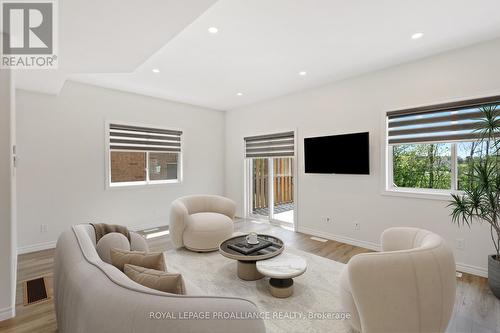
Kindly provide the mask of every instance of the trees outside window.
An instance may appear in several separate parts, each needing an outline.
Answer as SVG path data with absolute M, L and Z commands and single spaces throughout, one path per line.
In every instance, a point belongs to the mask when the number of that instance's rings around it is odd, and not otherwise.
M 396 145 L 392 147 L 393 175 L 393 187 L 400 188 L 432 189 L 445 190 L 455 190 L 464 191 L 470 188 L 474 179 L 471 172 L 482 156 L 489 152 L 490 155 L 495 147 L 493 143 L 474 141 L 466 142 L 422 144 L 412 144 Z M 456 178 L 456 184 L 453 182 Z
M 434 144 L 410 144 L 398 145 L 393 147 L 393 187 L 433 189 L 451 189 L 452 177 L 451 148 L 451 144 L 447 143 L 438 143 Z

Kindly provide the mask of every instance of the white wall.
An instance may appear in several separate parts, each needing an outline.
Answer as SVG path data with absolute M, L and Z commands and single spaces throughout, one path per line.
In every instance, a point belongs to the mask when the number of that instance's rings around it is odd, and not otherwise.
M 238 215 L 243 216 L 243 136 L 296 128 L 299 142 L 298 219 L 299 230 L 306 232 L 370 247 L 377 246 L 379 236 L 384 229 L 393 226 L 418 226 L 432 230 L 445 237 L 454 249 L 457 238 L 465 238 L 465 251 L 455 251 L 457 261 L 470 271 L 484 275 L 487 264 L 487 255 L 493 253 L 488 226 L 474 225 L 471 230 L 452 225 L 445 201 L 383 196 L 381 192 L 382 184 L 381 155 L 382 115 L 385 111 L 458 99 L 500 93 L 500 40 L 448 53 L 307 91 L 291 95 L 229 112 L 226 117 L 226 194 L 238 202 Z M 341 175 L 305 175 L 303 169 L 303 137 L 354 132 L 370 131 L 370 157 L 371 171 L 369 176 Z M 333 223 L 327 224 L 320 221 L 327 216 L 333 217 Z M 361 224 L 360 230 L 355 231 L 353 225 L 355 221 Z
M 15 294 L 16 264 L 17 258 L 15 250 L 16 241 L 15 234 L 15 211 L 14 207 L 15 199 L 15 193 L 12 162 L 12 146 L 14 142 L 14 106 L 13 102 L 14 94 L 14 90 L 12 80 L 12 72 L 3 68 L 0 72 L 0 320 L 4 320 L 13 316 L 15 311 Z M 2 41 L 1 35 L 0 42 Z
M 17 91 L 18 179 L 18 229 L 19 245 L 21 252 L 53 246 L 58 235 L 73 224 L 92 222 L 103 222 L 128 226 L 167 225 L 170 203 L 179 196 L 196 193 L 224 194 L 224 113 L 184 104 L 71 82 L 67 82 L 59 96 L 54 96 L 23 91 Z M 105 189 L 105 120 L 132 122 L 183 129 L 183 168 L 184 183 L 135 188 Z M 40 224 L 48 224 L 48 232 L 40 233 Z

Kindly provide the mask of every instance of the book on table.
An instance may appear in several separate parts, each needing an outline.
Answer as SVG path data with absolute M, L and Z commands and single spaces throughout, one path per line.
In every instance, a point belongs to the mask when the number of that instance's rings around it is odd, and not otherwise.
M 227 245 L 228 247 L 229 248 L 245 255 L 248 255 L 273 245 L 273 243 L 267 240 L 259 238 L 259 243 L 255 244 L 250 244 L 244 241 L 233 243 Z

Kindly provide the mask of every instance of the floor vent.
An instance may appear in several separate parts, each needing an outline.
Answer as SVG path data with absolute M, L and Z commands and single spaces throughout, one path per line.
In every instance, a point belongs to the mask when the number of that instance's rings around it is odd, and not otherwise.
M 24 306 L 29 305 L 43 301 L 49 299 L 47 288 L 46 278 L 42 277 L 24 282 Z
M 310 237 L 311 240 L 313 240 L 321 242 L 327 242 L 328 240 L 323 238 L 312 236 L 314 237 Z

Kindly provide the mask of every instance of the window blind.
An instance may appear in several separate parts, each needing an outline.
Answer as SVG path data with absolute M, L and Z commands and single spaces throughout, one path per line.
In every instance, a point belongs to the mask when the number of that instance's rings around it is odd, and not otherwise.
M 480 135 L 477 130 L 479 122 L 483 119 L 484 115 L 481 108 L 486 107 L 496 108 L 496 113 L 500 113 L 500 96 L 489 97 L 459 102 L 448 103 L 430 106 L 404 110 L 387 112 L 387 120 L 388 142 L 390 145 L 401 144 L 435 142 L 464 141 L 478 139 Z
M 161 129 L 145 127 L 134 126 L 115 124 L 109 124 L 109 142 L 111 150 L 147 151 L 166 152 L 181 152 L 181 131 Z
M 245 142 L 245 157 L 248 158 L 282 157 L 287 157 L 294 156 L 294 131 L 289 132 L 279 133 L 274 134 L 246 137 L 244 138 Z

